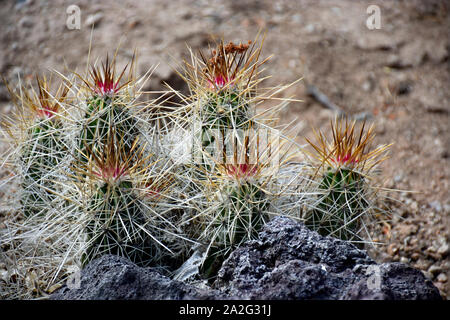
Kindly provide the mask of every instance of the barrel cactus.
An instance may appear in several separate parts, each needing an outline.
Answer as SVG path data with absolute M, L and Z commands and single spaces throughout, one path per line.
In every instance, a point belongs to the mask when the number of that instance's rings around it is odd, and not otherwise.
M 137 126 L 137 122 L 130 110 L 128 92 L 125 90 L 127 85 L 132 81 L 131 79 L 121 84 L 121 80 L 128 66 L 128 64 L 117 77 L 115 70 L 116 68 L 115 61 L 111 62 L 107 56 L 106 61 L 101 67 L 92 66 L 89 75 L 87 79 L 82 78 L 87 90 L 85 115 L 83 120 L 80 125 L 80 131 L 78 139 L 79 156 L 79 160 L 86 162 L 87 158 L 86 153 L 88 147 L 96 155 L 100 155 L 108 140 L 108 135 L 111 127 L 115 127 L 116 140 L 123 140 L 123 146 L 126 152 L 130 150 L 133 142 L 139 134 Z
M 187 64 L 185 78 L 194 94 L 192 98 L 193 102 L 192 114 L 188 120 L 192 128 L 193 142 L 192 154 L 194 163 L 211 170 L 216 159 L 226 163 L 224 146 L 227 133 L 232 130 L 244 130 L 257 127 L 254 118 L 254 106 L 252 100 L 254 93 L 256 70 L 260 63 L 258 59 L 261 48 L 251 44 L 250 40 L 248 44 L 235 44 L 231 42 L 225 45 L 222 40 L 211 53 L 207 59 L 202 52 L 199 57 L 193 57 L 195 62 L 194 66 Z
M 271 197 L 264 192 L 262 187 L 262 182 L 257 180 L 260 176 L 261 166 L 249 164 L 228 164 L 226 165 L 218 165 L 220 175 L 218 183 L 213 187 L 218 189 L 212 192 L 214 198 L 211 202 L 215 201 L 214 212 L 209 213 L 206 218 L 204 231 L 201 237 L 207 241 L 209 248 L 201 268 L 202 275 L 207 278 L 213 279 L 224 261 L 232 251 L 247 240 L 256 239 L 263 225 L 270 219 L 267 210 L 270 203 Z
M 17 145 L 16 153 L 18 160 L 19 173 L 22 188 L 21 203 L 23 212 L 26 217 L 45 212 L 55 198 L 58 167 L 66 155 L 67 151 L 63 133 L 63 123 L 60 117 L 69 89 L 68 83 L 61 84 L 53 94 L 51 90 L 51 81 L 44 77 L 36 76 L 38 91 L 22 87 L 19 93 L 11 93 L 18 110 L 17 117 L 8 124 L 10 136 Z M 19 133 L 13 131 L 19 129 Z
M 376 166 L 385 159 L 384 155 L 389 145 L 383 145 L 371 150 L 370 146 L 374 137 L 374 129 L 373 125 L 365 132 L 366 123 L 361 124 L 361 128 L 357 131 L 355 121 L 351 122 L 338 117 L 331 125 L 333 140 L 329 143 L 321 132 L 316 134 L 319 143 L 315 144 L 308 139 L 307 140 L 315 150 L 314 156 L 317 161 L 316 171 L 318 200 L 315 208 L 306 212 L 303 217 L 307 226 L 323 235 L 329 235 L 345 240 L 363 243 L 361 232 L 365 227 L 365 223 L 372 213 L 374 208 L 373 197 L 376 193 L 373 183 Z
M 86 179 L 87 183 L 91 184 L 92 194 L 85 207 L 86 215 L 86 224 L 85 229 L 87 240 L 86 248 L 82 258 L 83 265 L 104 254 L 113 254 L 123 256 L 140 265 L 147 265 L 155 259 L 155 251 L 154 239 L 149 230 L 148 225 L 149 221 L 146 217 L 144 204 L 137 194 L 133 179 L 134 172 L 139 170 L 143 160 L 140 156 L 142 149 L 135 140 L 130 150 L 124 146 L 123 142 L 115 140 L 114 128 L 110 127 L 109 139 L 101 156 L 97 156 L 89 147 L 87 148 L 88 162 L 84 167 L 80 166 L 78 170 L 80 174 L 80 180 Z M 139 157 L 141 161 L 133 163 L 132 159 Z

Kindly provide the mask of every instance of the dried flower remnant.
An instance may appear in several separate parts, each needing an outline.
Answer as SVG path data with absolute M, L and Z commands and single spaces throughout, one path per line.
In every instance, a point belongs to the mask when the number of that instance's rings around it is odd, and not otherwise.
M 243 179 L 246 180 L 256 175 L 258 170 L 258 166 L 257 165 L 247 164 L 226 164 L 224 167 L 226 175 L 232 179 L 239 180 Z
M 21 113 L 20 118 L 24 119 L 28 118 L 24 112 L 24 107 L 29 109 L 33 115 L 37 116 L 40 119 L 49 119 L 57 116 L 60 109 L 67 99 L 70 86 L 65 82 L 59 85 L 54 95 L 51 94 L 51 80 L 48 80 L 46 76 L 42 77 L 36 76 L 36 79 L 38 90 L 37 92 L 32 89 L 28 90 L 25 86 L 21 88 L 20 93 L 12 93 L 10 90 L 13 101 L 19 109 Z
M 253 59 L 249 58 L 248 54 L 251 43 L 249 40 L 248 44 L 241 44 L 237 45 L 231 42 L 226 45 L 222 42 L 220 42 L 216 49 L 211 51 L 211 58 L 207 61 L 203 55 L 201 56 L 206 66 L 203 71 L 204 77 L 206 78 L 211 89 L 219 90 L 227 86 L 232 87 L 239 72 L 247 68 Z
M 115 134 L 111 131 L 106 147 L 100 156 L 87 147 L 89 163 L 74 169 L 80 173 L 79 180 L 92 185 L 93 193 L 86 207 L 88 220 L 85 225 L 85 232 L 87 236 L 87 243 L 82 258 L 83 265 L 104 254 L 113 254 L 127 257 L 136 264 L 145 265 L 155 259 L 155 248 L 152 237 L 146 225 L 146 218 L 144 212 L 144 206 L 136 194 L 132 176 L 138 172 L 147 159 L 143 155 L 143 148 L 138 146 L 137 139 L 131 149 L 127 150 L 121 141 L 116 141 Z M 132 159 L 140 159 L 133 163 Z

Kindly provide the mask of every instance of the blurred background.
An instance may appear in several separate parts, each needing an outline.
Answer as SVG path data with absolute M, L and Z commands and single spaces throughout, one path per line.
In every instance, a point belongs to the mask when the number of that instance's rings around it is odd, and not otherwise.
M 327 130 L 338 109 L 349 116 L 376 124 L 376 144 L 393 143 L 389 159 L 382 164 L 382 177 L 387 188 L 415 191 L 414 193 L 398 192 L 390 194 L 402 203 L 391 202 L 395 215 L 391 225 L 379 231 L 379 239 L 388 243 L 370 253 L 377 261 L 399 261 L 421 269 L 441 291 L 443 297 L 449 297 L 449 231 L 450 199 L 449 195 L 450 159 L 450 0 L 369 1 L 355 0 L 328 1 L 324 0 L 249 1 L 241 0 L 224 1 L 108 0 L 101 1 L 75 0 L 66 1 L 0 0 L 0 73 L 14 87 L 19 80 L 33 83 L 35 74 L 55 69 L 63 73 L 68 69 L 83 71 L 86 66 L 89 45 L 92 41 L 91 60 L 113 55 L 118 46 L 118 66 L 124 66 L 132 56 L 135 48 L 138 52 L 137 73 L 142 75 L 155 64 L 160 64 L 144 90 L 163 90 L 165 82 L 184 93 L 188 93 L 188 87 L 172 68 L 175 60 L 189 58 L 188 45 L 195 51 L 208 49 L 208 45 L 218 40 L 244 42 L 254 39 L 260 29 L 266 32 L 262 58 L 274 55 L 265 65 L 264 76 L 272 76 L 263 83 L 265 87 L 291 83 L 299 78 L 303 80 L 282 93 L 280 97 L 291 97 L 304 102 L 292 102 L 280 115 L 282 123 L 296 120 L 301 129 L 297 138 L 299 143 L 305 144 L 304 137 L 312 137 L 311 127 Z M 14 108 L 3 82 L 0 86 L 0 119 Z M 380 28 L 374 28 L 374 11 L 366 12 L 370 4 L 380 8 Z M 73 5 L 79 7 L 79 28 L 71 29 L 75 23 Z M 0 197 L 5 197 L 12 189 L 7 185 L 0 188 Z M 317 99 L 319 91 L 329 99 L 328 105 Z M 0 211 L 0 228 L 7 211 L 3 207 Z M 9 173 L 0 172 L 0 177 Z

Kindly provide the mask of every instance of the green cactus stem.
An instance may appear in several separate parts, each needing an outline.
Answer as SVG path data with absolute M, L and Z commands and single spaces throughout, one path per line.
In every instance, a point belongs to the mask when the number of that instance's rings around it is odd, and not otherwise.
M 111 185 L 106 183 L 99 187 L 92 199 L 88 209 L 91 214 L 91 218 L 86 227 L 86 232 L 89 245 L 82 257 L 82 264 L 85 265 L 89 262 L 98 257 L 105 254 L 111 254 L 125 257 L 137 264 L 143 266 L 147 265 L 154 257 L 153 251 L 154 246 L 145 228 L 146 221 L 141 203 L 133 193 L 132 182 L 124 180 L 117 185 Z
M 123 106 L 115 102 L 113 98 L 107 96 L 103 97 L 94 97 L 89 100 L 85 118 L 80 132 L 79 141 L 79 148 L 81 155 L 80 159 L 83 163 L 87 161 L 86 155 L 88 148 L 98 156 L 103 152 L 104 147 L 107 143 L 109 138 L 110 128 L 113 127 L 116 136 L 114 141 L 122 141 L 125 153 L 131 150 L 132 145 L 139 133 L 136 121 L 127 109 Z
M 28 132 L 29 138 L 22 148 L 20 158 L 23 168 L 22 174 L 23 178 L 22 182 L 23 194 L 21 198 L 21 204 L 25 216 L 28 217 L 48 209 L 49 205 L 55 198 L 55 172 L 65 155 L 66 148 L 62 140 L 61 134 L 62 130 L 62 122 L 58 119 L 39 120 Z
M 365 179 L 360 174 L 348 169 L 340 168 L 334 171 L 330 168 L 323 176 L 322 181 L 319 187 L 324 193 L 320 198 L 318 208 L 315 209 L 305 222 L 307 226 L 313 229 L 323 236 L 331 235 L 340 239 L 350 241 L 355 240 L 359 240 L 358 233 L 361 226 L 361 219 L 365 211 L 369 208 L 369 204 L 365 197 L 364 186 Z
M 251 239 L 256 239 L 260 230 L 268 219 L 266 211 L 268 204 L 265 194 L 257 184 L 246 181 L 243 184 L 227 186 L 222 191 L 224 199 L 219 208 L 218 213 L 214 218 L 212 225 L 212 229 L 209 233 L 212 243 L 211 247 L 203 264 L 200 271 L 203 276 L 208 279 L 213 280 L 225 259 L 230 255 L 232 251 L 244 242 Z

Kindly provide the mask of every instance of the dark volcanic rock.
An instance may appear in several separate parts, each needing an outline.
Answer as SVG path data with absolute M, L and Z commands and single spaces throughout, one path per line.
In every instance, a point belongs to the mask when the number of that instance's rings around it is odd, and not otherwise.
M 377 272 L 380 277 L 381 290 L 371 290 L 366 283 L 371 282 L 370 275 L 375 275 L 374 271 L 368 272 L 366 266 L 357 266 L 355 269 L 356 279 L 341 297 L 341 299 L 349 299 L 353 300 L 360 299 L 404 300 L 425 300 L 429 299 L 436 300 L 442 300 L 438 290 L 430 281 L 425 278 L 421 271 L 400 263 L 385 263 L 378 266 L 379 268 Z
M 137 266 L 125 258 L 111 255 L 106 255 L 91 262 L 82 270 L 80 288 L 74 289 L 64 286 L 51 296 L 51 299 L 58 300 L 120 300 L 125 299 L 140 300 L 165 300 L 216 299 L 221 298 L 219 294 L 213 290 L 207 291 L 201 290 L 185 284 L 181 282 L 172 280 L 149 268 L 142 268 Z
M 238 297 L 242 299 L 421 299 L 441 299 L 438 289 L 419 271 L 400 263 L 376 264 L 365 252 L 346 242 L 329 237 L 323 237 L 309 230 L 301 224 L 285 217 L 277 217 L 264 227 L 259 240 L 248 242 L 233 252 L 220 269 L 214 289 L 204 290 L 168 278 L 151 269 L 140 268 L 125 259 L 112 256 L 105 256 L 90 263 L 82 272 L 80 289 L 70 289 L 65 286 L 52 296 L 53 299 L 216 299 Z
M 419 271 L 403 264 L 395 263 L 376 264 L 363 250 L 359 250 L 352 244 L 329 237 L 323 237 L 309 230 L 303 225 L 287 218 L 277 217 L 265 226 L 258 241 L 252 241 L 234 251 L 224 263 L 220 271 L 216 286 L 226 293 L 248 299 L 412 299 L 441 299 L 438 289 Z

